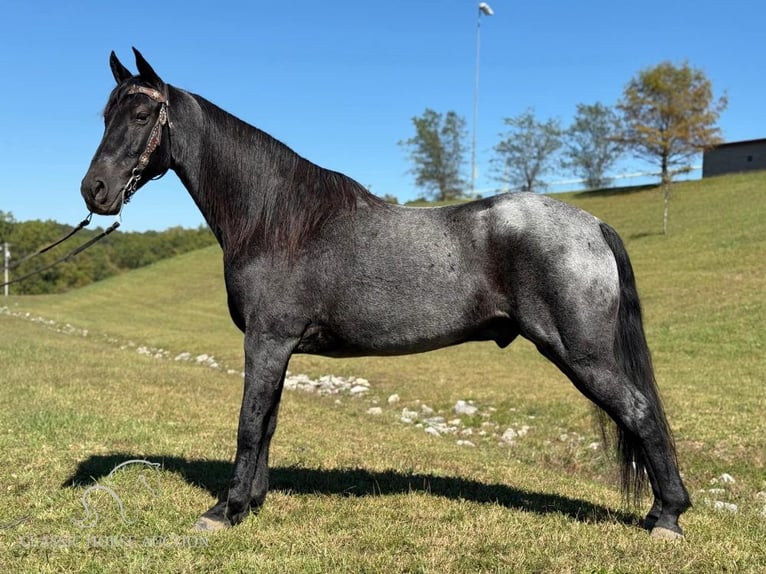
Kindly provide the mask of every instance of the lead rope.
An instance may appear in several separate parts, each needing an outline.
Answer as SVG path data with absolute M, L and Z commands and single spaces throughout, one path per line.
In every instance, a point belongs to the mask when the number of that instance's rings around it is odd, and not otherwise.
M 62 243 L 74 235 L 89 224 L 91 221 L 93 215 L 91 211 L 85 219 L 59 239 L 41 248 L 17 261 L 7 268 L 13 270 L 29 260 L 48 251 Z
M 51 268 L 70 259 L 83 251 L 110 234 L 120 226 L 121 222 L 118 214 L 118 219 L 109 227 L 98 235 L 89 240 L 53 262 L 7 282 L 0 283 L 0 287 L 13 284 L 18 283 L 38 274 L 42 273 Z M 27 256 L 15 264 L 11 269 L 14 269 L 24 262 L 51 249 L 74 235 L 88 224 L 92 216 L 91 212 L 87 218 L 62 238 L 30 255 Z

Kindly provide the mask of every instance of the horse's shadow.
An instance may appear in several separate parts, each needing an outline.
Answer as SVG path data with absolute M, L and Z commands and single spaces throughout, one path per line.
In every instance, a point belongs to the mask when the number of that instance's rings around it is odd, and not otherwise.
M 353 497 L 378 496 L 422 492 L 455 500 L 464 500 L 487 504 L 493 504 L 543 515 L 560 514 L 584 523 L 614 522 L 637 526 L 641 519 L 631 513 L 556 494 L 529 491 L 503 484 L 489 483 L 457 477 L 404 473 L 392 470 L 372 471 L 361 468 L 335 469 L 318 469 L 294 466 L 286 467 L 277 466 L 270 469 L 270 489 L 300 494 L 324 494 Z M 206 460 L 153 456 L 150 461 L 161 463 L 163 469 L 180 475 L 189 484 L 202 488 L 220 499 L 226 491 L 233 467 L 231 462 L 219 460 Z M 127 460 L 140 458 L 128 452 L 109 455 L 95 455 L 81 462 L 76 470 L 61 486 L 73 488 L 92 485 L 104 478 L 118 465 Z

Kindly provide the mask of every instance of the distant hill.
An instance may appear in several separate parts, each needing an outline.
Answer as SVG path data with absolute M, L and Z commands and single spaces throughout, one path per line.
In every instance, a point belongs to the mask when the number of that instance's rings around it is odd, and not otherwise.
M 212 234 L 205 226 L 194 229 L 176 227 L 160 232 L 116 232 L 72 259 L 10 287 L 13 294 L 35 294 L 60 293 L 171 257 L 216 243 Z M 16 222 L 7 214 L 0 211 L 0 243 L 7 241 L 11 246 L 11 279 L 23 275 L 53 262 L 77 246 L 102 232 L 101 228 L 85 228 L 64 244 L 14 268 L 14 262 L 61 237 L 72 228 L 54 221 L 35 221 Z

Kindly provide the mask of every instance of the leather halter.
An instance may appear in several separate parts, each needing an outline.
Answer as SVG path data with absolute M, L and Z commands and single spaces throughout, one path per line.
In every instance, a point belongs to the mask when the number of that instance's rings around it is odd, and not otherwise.
M 165 125 L 171 125 L 168 118 L 168 111 L 169 101 L 166 95 L 156 89 L 138 85 L 133 85 L 126 92 L 127 95 L 138 94 L 142 94 L 161 104 L 157 120 L 152 128 L 145 148 L 143 152 L 139 157 L 137 164 L 133 169 L 130 177 L 123 188 L 122 193 L 122 201 L 123 205 L 128 202 L 134 193 L 135 193 L 143 171 L 147 166 L 150 160 L 151 155 L 161 143 L 162 131 Z

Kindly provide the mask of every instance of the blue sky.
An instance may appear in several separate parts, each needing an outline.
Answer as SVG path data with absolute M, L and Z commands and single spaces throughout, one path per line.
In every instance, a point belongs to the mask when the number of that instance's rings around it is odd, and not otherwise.
M 101 138 L 103 126 L 100 114 L 113 82 L 107 62 L 111 49 L 133 70 L 132 45 L 137 47 L 166 82 L 199 94 L 282 141 L 317 164 L 346 173 L 379 195 L 390 193 L 405 201 L 418 196 L 405 155 L 397 142 L 412 136 L 411 118 L 429 107 L 441 112 L 453 110 L 465 117 L 471 130 L 478 2 L 471 0 L 265 1 L 198 3 L 190 0 L 134 3 L 2 0 L 0 27 L 0 62 L 3 77 L 0 92 L 0 210 L 12 213 L 17 220 L 50 219 L 76 224 L 87 212 L 79 194 L 80 181 Z M 566 126 L 579 103 L 615 104 L 628 80 L 643 68 L 668 60 L 704 69 L 718 95 L 727 91 L 730 105 L 719 122 L 728 141 L 765 137 L 766 50 L 762 42 L 766 8 L 762 1 L 648 0 L 637 2 L 582 0 L 577 2 L 489 0 L 496 15 L 482 18 L 477 164 L 479 189 L 495 188 L 488 165 L 505 117 L 516 116 L 532 106 L 538 119 L 559 118 Z M 196 226 L 204 222 L 176 177 L 172 174 L 143 188 L 123 213 L 123 230 L 164 229 L 173 225 Z M 647 169 L 633 160 L 626 160 L 619 171 Z

